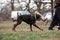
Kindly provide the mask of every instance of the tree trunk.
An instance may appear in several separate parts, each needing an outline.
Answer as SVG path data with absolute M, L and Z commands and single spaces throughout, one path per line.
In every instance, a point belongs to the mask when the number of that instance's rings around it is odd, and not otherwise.
M 14 10 L 14 0 L 11 0 L 11 9 Z

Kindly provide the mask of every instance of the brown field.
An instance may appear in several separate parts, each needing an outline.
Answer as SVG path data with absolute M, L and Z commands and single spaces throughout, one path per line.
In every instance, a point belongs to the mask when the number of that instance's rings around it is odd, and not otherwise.
M 12 31 L 13 25 L 17 22 L 7 21 L 1 21 L 0 24 L 0 40 L 60 40 L 60 31 L 56 28 L 58 27 L 53 28 L 55 29 L 51 31 L 52 30 L 48 30 L 48 28 L 50 24 L 49 22 L 48 25 L 45 25 L 45 23 L 41 21 L 37 21 L 37 23 L 36 23 L 39 27 L 43 29 L 43 31 L 42 31 L 38 29 L 33 26 L 33 31 L 31 33 L 29 25 L 23 22 L 18 26 L 16 28 L 16 32 Z M 20 36 L 19 37 L 19 35 L 20 35 Z

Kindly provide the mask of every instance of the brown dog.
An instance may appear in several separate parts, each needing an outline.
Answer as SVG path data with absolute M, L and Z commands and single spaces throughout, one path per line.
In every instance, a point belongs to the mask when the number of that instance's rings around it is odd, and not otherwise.
M 39 16 L 41 15 L 36 14 L 36 18 L 34 16 L 28 15 L 22 15 L 18 16 L 17 21 L 16 25 L 15 23 L 13 29 L 15 32 L 15 29 L 18 25 L 22 23 L 22 21 L 23 21 L 30 25 L 30 30 L 33 31 L 32 29 L 32 25 L 36 27 L 41 30 L 44 30 L 40 28 L 35 24 L 37 22 L 35 21 L 42 17 Z

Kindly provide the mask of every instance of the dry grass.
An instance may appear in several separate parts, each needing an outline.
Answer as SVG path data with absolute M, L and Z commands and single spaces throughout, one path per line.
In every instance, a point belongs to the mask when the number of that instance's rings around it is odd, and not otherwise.
M 57 31 L 57 27 L 53 28 L 56 30 L 51 31 L 49 30 L 48 29 L 50 22 L 48 25 L 44 25 L 45 23 L 41 21 L 38 22 L 38 20 L 36 24 L 41 28 L 45 30 L 43 31 L 42 31 L 38 29 L 33 26 L 33 32 L 30 31 L 30 29 L 29 25 L 23 22 L 22 23 L 21 25 L 17 26 L 16 30 L 18 31 L 16 32 L 12 31 L 13 25 L 17 22 L 6 21 L 2 21 L 4 22 L 0 22 L 0 40 L 60 40 L 60 31 L 58 29 Z

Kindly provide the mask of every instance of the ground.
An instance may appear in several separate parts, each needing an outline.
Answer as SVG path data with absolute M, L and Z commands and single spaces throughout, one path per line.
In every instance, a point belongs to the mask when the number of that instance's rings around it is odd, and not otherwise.
M 17 22 L 7 21 L 1 21 L 0 24 L 0 40 L 60 40 L 60 30 L 58 30 L 56 26 L 54 29 L 55 30 L 50 31 L 52 30 L 48 30 L 48 28 L 50 24 L 50 23 L 47 25 L 45 25 L 45 23 L 41 21 L 37 21 L 36 25 L 37 24 L 40 28 L 45 29 L 42 31 L 38 29 L 33 26 L 33 31 L 31 33 L 29 25 L 23 22 L 22 23 L 22 24 L 16 27 L 16 32 L 12 31 L 13 25 Z

